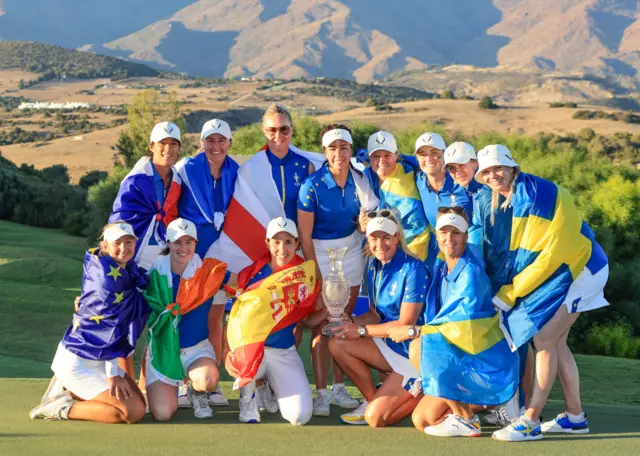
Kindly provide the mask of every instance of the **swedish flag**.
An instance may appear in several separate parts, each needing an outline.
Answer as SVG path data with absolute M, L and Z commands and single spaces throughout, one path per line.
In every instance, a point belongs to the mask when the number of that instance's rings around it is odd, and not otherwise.
M 498 315 L 491 301 L 491 283 L 482 266 L 472 254 L 465 252 L 452 271 L 448 272 L 446 263 L 438 260 L 434 268 L 434 278 L 427 297 L 426 325 L 421 328 L 421 375 L 424 394 L 471 404 L 486 405 L 498 405 L 506 402 L 514 395 L 519 382 L 517 353 L 511 351 L 500 326 Z
M 424 261 L 429 257 L 436 257 L 431 252 L 438 250 L 435 246 L 435 236 L 432 236 L 431 229 L 423 208 L 414 178 L 414 170 L 408 163 L 398 162 L 394 171 L 380 185 L 379 195 L 380 199 L 380 208 L 394 208 L 399 211 L 406 241 L 410 250 L 415 256 Z
M 504 311 L 503 323 L 513 351 L 531 339 L 553 316 L 564 301 L 570 286 L 585 268 L 594 274 L 606 266 L 608 262 L 606 255 L 596 241 L 593 231 L 582 219 L 569 192 L 551 182 L 533 175 L 522 173 L 517 177 L 515 191 L 512 199 L 513 217 L 509 253 L 505 270 L 511 281 L 500 288 L 493 299 L 494 304 Z

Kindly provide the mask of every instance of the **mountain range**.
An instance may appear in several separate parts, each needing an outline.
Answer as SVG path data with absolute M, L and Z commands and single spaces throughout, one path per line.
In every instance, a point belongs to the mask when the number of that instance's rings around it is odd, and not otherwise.
M 385 77 L 396 72 L 424 69 L 436 65 L 470 65 L 478 67 L 522 67 L 532 69 L 585 72 L 601 75 L 613 74 L 636 77 L 640 69 L 640 3 L 636 0 L 417 0 L 219 0 L 112 0 L 108 2 L 93 0 L 0 0 L 0 39 L 44 42 L 128 59 L 161 69 L 188 73 L 193 76 L 226 77 L 290 78 L 319 76 L 353 79 L 364 82 Z

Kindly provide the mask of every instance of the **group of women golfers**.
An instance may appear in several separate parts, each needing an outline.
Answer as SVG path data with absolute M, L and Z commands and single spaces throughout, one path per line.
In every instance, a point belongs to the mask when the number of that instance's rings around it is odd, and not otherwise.
M 329 416 L 331 406 L 343 408 L 342 424 L 386 427 L 410 416 L 417 430 L 436 437 L 481 436 L 481 426 L 494 426 L 493 439 L 504 441 L 541 440 L 545 433 L 589 433 L 587 418 L 580 401 L 578 370 L 566 338 L 580 313 L 609 305 L 602 294 L 609 275 L 608 260 L 589 227 L 581 218 L 568 191 L 519 167 L 516 151 L 495 143 L 478 150 L 463 141 L 447 145 L 442 135 L 429 131 L 416 138 L 414 150 L 399 151 L 393 134 L 380 130 L 369 137 L 366 153 L 355 154 L 351 132 L 346 125 L 332 124 L 321 129 L 322 154 L 301 151 L 291 143 L 295 126 L 286 107 L 275 103 L 265 111 L 261 125 L 267 144 L 240 167 L 231 157 L 233 131 L 225 121 L 216 118 L 203 124 L 198 155 L 180 159 L 181 131 L 172 122 L 157 123 L 150 134 L 149 151 L 124 179 L 98 246 L 85 253 L 82 288 L 71 323 L 58 345 L 52 365 L 54 375 L 40 405 L 31 412 L 31 418 L 99 421 L 105 423 L 136 423 L 149 413 L 155 421 L 171 421 L 180 406 L 191 407 L 196 418 L 213 419 L 213 407 L 229 405 L 218 384 L 223 364 L 232 377 L 240 377 L 228 339 L 224 316 L 241 314 L 242 293 L 310 260 L 317 278 L 313 306 L 298 319 L 276 326 L 264 340 L 264 352 L 254 377 L 240 387 L 239 422 L 260 423 L 262 413 L 278 413 L 292 425 L 305 425 L 315 416 Z M 327 249 L 347 247 L 341 270 L 350 286 L 342 323 L 328 336 L 322 333 L 330 315 L 319 291 L 332 266 Z M 566 411 L 549 421 L 541 422 L 541 414 L 557 376 L 564 392 Z M 298 348 L 307 330 L 316 389 L 313 394 Z M 137 345 L 145 351 L 137 383 L 132 355 Z M 352 398 L 344 384 L 346 376 L 364 399 Z M 241 253 L 248 244 L 265 252 L 258 258 Z M 147 326 L 147 340 L 137 340 Z M 331 370 L 334 385 L 327 387 Z

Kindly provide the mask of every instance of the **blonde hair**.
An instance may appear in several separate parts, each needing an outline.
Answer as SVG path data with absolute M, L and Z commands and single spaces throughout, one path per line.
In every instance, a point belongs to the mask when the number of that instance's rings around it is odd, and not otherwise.
M 396 216 L 397 211 L 396 207 L 391 209 L 389 209 L 392 213 L 389 218 L 398 226 L 398 230 L 395 236 L 398 240 L 398 245 L 401 250 L 407 255 L 416 258 L 414 254 L 410 250 L 407 243 L 404 235 L 404 231 L 400 218 Z M 375 257 L 369 246 L 368 239 L 363 248 L 363 252 L 364 256 L 369 257 Z
M 504 211 L 508 208 L 511 203 L 515 190 L 516 180 L 521 170 L 517 167 L 514 167 L 514 171 L 512 177 L 510 185 L 510 191 L 504 202 L 499 206 L 499 200 L 500 192 L 493 190 L 492 191 L 491 209 L 490 222 L 492 226 L 495 224 L 495 212 L 498 208 Z
M 102 228 L 101 233 L 99 239 L 100 254 L 102 255 L 106 255 L 107 254 L 103 252 L 108 241 L 104 240 L 104 235 L 107 229 L 114 226 L 122 224 L 128 222 L 126 222 L 122 220 L 119 220 L 112 223 L 109 223 Z
M 285 116 L 288 120 L 291 126 L 293 126 L 293 121 L 292 117 L 290 113 L 285 106 L 279 103 L 274 103 L 269 105 L 265 111 L 262 117 L 262 124 L 266 118 L 275 115 L 281 115 Z

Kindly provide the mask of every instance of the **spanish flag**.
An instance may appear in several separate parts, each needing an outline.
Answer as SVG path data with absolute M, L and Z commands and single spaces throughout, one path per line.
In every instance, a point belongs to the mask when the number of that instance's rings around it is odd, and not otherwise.
M 173 283 L 169 255 L 163 255 L 158 258 L 149 273 L 149 285 L 144 295 L 151 309 L 148 325 L 149 329 L 147 343 L 148 348 L 147 359 L 161 376 L 170 383 L 181 384 L 185 376 L 180 359 L 180 350 L 178 326 L 181 316 L 196 308 L 212 297 L 219 289 L 223 282 L 226 270 L 226 264 L 212 258 L 206 258 L 203 262 L 198 255 L 194 254 L 183 274 L 179 284 Z M 174 301 L 174 287 L 179 287 Z
M 297 256 L 290 267 L 275 272 L 266 278 L 249 286 L 236 300 L 232 308 L 227 325 L 227 337 L 231 352 L 228 361 L 240 375 L 236 380 L 234 387 L 242 387 L 254 378 L 263 359 L 265 341 L 270 334 L 299 321 L 307 316 L 315 310 L 315 303 L 319 290 L 314 261 L 304 261 Z M 238 280 L 239 288 L 244 288 L 251 278 L 270 261 L 270 255 L 265 255 L 262 259 L 242 271 Z

